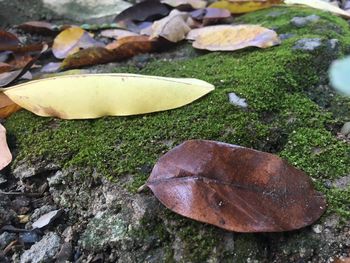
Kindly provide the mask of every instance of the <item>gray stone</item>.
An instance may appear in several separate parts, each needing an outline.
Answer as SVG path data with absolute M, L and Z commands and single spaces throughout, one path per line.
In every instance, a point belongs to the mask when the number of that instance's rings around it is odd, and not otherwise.
M 339 47 L 339 40 L 337 39 L 331 39 L 327 41 L 327 44 L 329 48 L 333 50 L 337 50 Z
M 49 232 L 38 242 L 36 244 L 32 245 L 30 249 L 25 251 L 22 255 L 20 261 L 20 263 L 30 263 L 49 262 L 53 260 L 53 258 L 59 250 L 60 248 L 60 238 L 57 234 L 53 232 Z
M 39 174 L 48 173 L 48 174 L 53 171 L 59 170 L 59 166 L 55 164 L 51 163 L 47 164 L 43 163 L 38 163 L 34 166 L 29 166 L 29 164 L 25 162 L 16 167 L 13 172 L 13 174 L 16 178 L 21 179 L 29 178 Z
M 107 212 L 100 212 L 89 222 L 85 231 L 81 236 L 81 238 L 79 242 L 84 249 L 91 250 L 95 252 L 99 252 L 108 246 L 115 246 L 126 237 L 127 231 L 128 230 L 126 222 L 123 221 L 118 214 L 111 214 Z
M 248 107 L 248 104 L 247 104 L 245 99 L 243 98 L 241 98 L 234 93 L 232 92 L 228 94 L 229 100 L 230 103 L 234 105 L 239 107 L 246 108 Z
M 2 250 L 11 242 L 15 240 L 16 240 L 16 234 L 7 232 L 3 232 L 0 236 L 0 250 Z
M 350 134 L 350 122 L 346 122 L 342 127 L 340 133 L 346 136 Z
M 63 211 L 62 209 L 58 209 L 50 212 L 43 215 L 35 221 L 32 225 L 33 228 L 41 228 L 45 227 L 50 224 L 57 218 L 61 215 L 62 215 Z
M 89 19 L 98 18 L 108 16 L 116 15 L 127 8 L 131 6 L 131 4 L 120 0 L 102 0 L 98 1 L 88 0 L 42 0 L 45 7 L 60 15 L 76 20 L 83 21 Z
M 39 219 L 39 217 L 56 209 L 56 207 L 51 205 L 45 205 L 41 207 L 34 210 L 34 211 L 30 218 L 31 221 L 35 221 Z
M 297 41 L 293 47 L 294 50 L 311 51 L 313 51 L 321 47 L 322 46 L 322 42 L 321 39 L 317 38 L 305 38 Z
M 323 229 L 323 226 L 319 224 L 316 224 L 312 226 L 312 229 L 314 233 L 318 234 L 322 233 Z
M 333 186 L 341 190 L 344 190 L 350 186 L 350 175 L 346 175 L 348 176 L 344 176 L 340 178 L 339 178 L 333 182 Z
M 296 17 L 292 18 L 291 22 L 294 26 L 299 27 L 303 27 L 311 23 L 317 22 L 320 18 L 319 16 L 315 15 L 308 15 L 310 16 L 302 17 Z
M 4 175 L 0 173 L 0 185 L 6 183 L 7 181 L 7 180 Z

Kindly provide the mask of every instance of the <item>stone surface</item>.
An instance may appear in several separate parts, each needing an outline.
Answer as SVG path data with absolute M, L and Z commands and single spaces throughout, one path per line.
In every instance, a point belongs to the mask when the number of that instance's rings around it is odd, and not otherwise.
M 0 236 L 0 250 L 2 250 L 11 242 L 15 240 L 16 240 L 16 234 L 7 232 L 3 232 Z
M 58 14 L 73 19 L 82 21 L 93 18 L 97 18 L 107 16 L 115 16 L 122 11 L 131 6 L 131 4 L 121 0 L 104 0 L 100 1 L 86 0 L 43 0 L 44 6 L 49 9 Z
M 311 16 L 301 17 L 294 17 L 291 21 L 292 24 L 297 27 L 303 27 L 307 25 L 309 23 L 313 23 L 317 22 L 320 18 L 319 16 L 315 15 L 309 15 Z
M 25 251 L 22 255 L 20 261 L 20 263 L 31 263 L 50 262 L 59 250 L 60 248 L 60 238 L 56 233 L 50 232 L 49 232 L 38 242 L 36 244 L 32 245 L 30 249 Z
M 342 127 L 340 132 L 344 135 L 346 136 L 346 135 L 350 134 L 350 122 L 346 122 Z
M 317 38 L 305 38 L 297 41 L 293 47 L 294 50 L 311 51 L 313 51 L 321 47 L 322 46 L 322 42 L 321 39 Z

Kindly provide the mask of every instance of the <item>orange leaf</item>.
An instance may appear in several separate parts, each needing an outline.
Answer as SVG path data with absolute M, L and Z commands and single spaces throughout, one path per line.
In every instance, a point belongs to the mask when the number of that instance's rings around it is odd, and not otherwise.
M 232 51 L 252 46 L 263 48 L 265 48 L 280 44 L 280 40 L 276 32 L 272 30 L 256 25 L 239 25 L 235 26 L 229 25 L 218 25 L 216 26 L 210 26 L 202 28 L 196 29 L 191 30 L 187 36 L 187 39 L 196 40 L 193 43 L 193 47 L 200 49 L 204 49 L 212 51 Z

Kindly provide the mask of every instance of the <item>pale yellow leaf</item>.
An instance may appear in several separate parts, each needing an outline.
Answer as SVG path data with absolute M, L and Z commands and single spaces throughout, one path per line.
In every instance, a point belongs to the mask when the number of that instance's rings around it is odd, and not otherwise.
M 232 14 L 239 14 L 251 12 L 258 10 L 267 8 L 276 5 L 280 4 L 284 1 L 282 0 L 221 0 L 223 1 L 218 1 L 211 4 L 209 7 L 214 8 L 221 8 L 229 10 Z
M 0 171 L 8 165 L 12 160 L 12 155 L 8 147 L 6 137 L 6 130 L 0 123 Z
M 196 9 L 205 8 L 207 4 L 207 2 L 206 1 L 198 0 L 161 0 L 161 3 L 163 3 L 173 7 L 177 7 L 185 5 L 190 5 L 192 8 Z
M 181 12 L 175 9 L 174 8 L 168 16 L 160 20 L 154 22 L 152 26 L 152 32 L 150 37 L 155 38 L 159 36 L 163 37 L 172 42 L 178 42 L 186 38 L 186 34 L 190 31 L 190 27 L 187 25 L 186 21 L 189 15 L 185 12 Z
M 204 81 L 196 79 L 174 78 L 128 74 L 84 74 L 80 75 L 63 76 L 33 81 L 18 85 L 4 90 L 4 92 L 9 98 L 22 107 L 40 116 L 53 116 L 65 119 L 77 119 L 96 118 L 104 116 L 120 116 L 140 114 L 167 110 L 177 108 L 186 105 L 203 96 L 213 90 L 214 86 Z
M 317 9 L 319 9 L 325 11 L 331 12 L 338 15 L 342 16 L 346 18 L 350 18 L 350 13 L 341 9 L 340 8 L 325 1 L 319 0 L 284 0 L 285 4 L 292 5 L 298 4 L 303 5 Z
M 196 40 L 193 43 L 193 47 L 200 49 L 204 49 L 212 51 L 232 51 L 252 46 L 256 47 L 265 48 L 280 44 L 280 40 L 276 32 L 272 30 L 262 27 L 258 25 L 239 25 L 235 26 L 229 25 L 218 25 L 214 26 L 210 26 L 202 28 L 196 29 L 191 30 L 186 39 Z

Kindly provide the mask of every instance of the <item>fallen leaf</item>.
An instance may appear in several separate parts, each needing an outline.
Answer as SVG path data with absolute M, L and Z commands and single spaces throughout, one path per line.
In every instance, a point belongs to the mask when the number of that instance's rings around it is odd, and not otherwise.
M 59 69 L 62 70 L 78 68 L 95 65 L 109 63 L 109 62 L 118 61 L 118 60 L 115 56 L 115 54 L 109 50 L 103 47 L 92 47 L 77 52 L 73 54 L 66 57 L 61 64 Z
M 34 229 L 38 228 L 42 228 L 50 224 L 51 223 L 60 216 L 62 215 L 63 211 L 62 209 L 58 209 L 47 213 L 41 216 L 32 224 L 32 228 Z
M 57 36 L 54 40 L 52 48 L 52 51 L 55 57 L 61 59 L 66 57 L 79 51 L 79 50 L 97 46 L 104 46 L 103 44 L 97 41 L 90 36 L 88 32 L 84 30 L 79 27 L 72 27 L 63 31 L 59 34 Z
M 30 22 L 26 22 L 17 26 L 20 29 L 26 32 L 39 34 L 46 35 L 55 35 L 59 33 L 58 27 L 50 23 L 43 21 L 28 21 Z
M 21 107 L 16 104 L 2 92 L 0 92 L 0 118 L 4 119 L 11 115 L 13 113 L 21 109 Z
M 99 47 L 89 48 L 78 52 L 74 54 L 69 56 L 62 62 L 61 69 L 65 69 L 78 68 L 91 65 L 102 64 L 117 61 L 121 61 L 139 54 L 160 51 L 171 44 L 166 39 L 150 39 L 146 36 L 131 36 L 129 37 L 125 37 L 111 43 L 104 48 Z
M 189 140 L 168 152 L 158 160 L 146 185 L 152 190 L 155 195 L 166 207 L 179 214 L 199 221 L 215 225 L 231 231 L 242 232 L 273 232 L 288 231 L 302 228 L 315 222 L 324 212 L 326 208 L 325 198 L 314 190 L 310 178 L 303 172 L 293 167 L 277 156 L 247 148 L 214 141 L 196 140 Z
M 29 222 L 29 215 L 18 215 L 17 218 L 20 224 L 25 224 Z
M 232 14 L 239 14 L 251 12 L 262 9 L 269 8 L 269 7 L 283 3 L 283 0 L 222 0 L 224 1 L 219 1 L 215 2 L 208 6 L 211 8 L 221 8 L 229 10 Z
M 85 74 L 81 75 L 72 75 L 49 78 L 28 82 L 2 90 L 13 101 L 20 106 L 40 116 L 53 116 L 65 119 L 79 119 L 96 118 L 104 116 L 121 116 L 141 114 L 167 110 L 177 108 L 188 104 L 210 92 L 214 89 L 213 85 L 201 80 L 196 79 L 170 78 L 129 74 Z
M 222 22 L 229 19 L 230 18 L 232 18 L 230 11 L 226 9 L 218 8 L 205 8 L 203 9 L 199 9 L 194 11 L 190 13 L 191 18 L 202 22 L 202 25 L 207 25 Z
M 61 62 L 51 62 L 42 67 L 41 72 L 46 73 L 51 73 L 59 71 L 61 66 Z
M 343 257 L 339 258 L 337 258 L 332 262 L 335 263 L 350 263 L 350 257 Z
M 272 30 L 256 25 L 239 25 L 235 26 L 231 25 L 217 25 L 215 26 L 210 26 L 202 28 L 196 29 L 191 30 L 187 36 L 187 39 L 194 40 L 193 47 L 200 49 L 204 49 L 212 51 L 232 51 L 249 47 L 253 46 L 263 48 L 265 48 L 280 44 L 280 40 L 276 32 Z
M 12 49 L 10 48 L 17 48 L 20 44 L 20 42 L 16 36 L 6 31 L 2 30 L 0 30 L 0 51 L 7 51 Z
M 331 12 L 338 15 L 342 16 L 346 18 L 350 18 L 350 12 L 345 11 L 334 5 L 325 1 L 319 0 L 284 0 L 284 3 L 290 5 L 303 5 L 317 9 L 319 9 L 325 11 Z
M 27 72 L 33 65 L 41 55 L 43 53 L 48 49 L 48 45 L 44 45 L 42 48 L 41 52 L 30 60 L 27 63 L 22 69 L 16 70 L 9 72 L 1 73 L 0 76 L 0 87 L 8 86 L 9 85 L 18 79 L 24 76 Z
M 184 39 L 189 31 L 192 29 L 187 25 L 186 20 L 188 17 L 188 13 L 184 12 L 181 12 L 177 10 L 173 10 L 168 16 L 160 20 L 154 22 L 152 26 L 152 32 L 150 38 L 156 38 L 160 36 L 172 42 L 178 42 Z
M 10 71 L 14 69 L 15 68 L 11 65 L 7 63 L 0 62 L 0 73 L 2 73 Z
M 170 9 L 165 5 L 157 1 L 154 1 L 150 0 L 148 1 L 144 1 L 136 4 L 130 7 L 123 11 L 114 18 L 114 22 L 117 23 L 125 23 L 125 21 L 140 21 L 138 22 L 147 21 L 153 21 L 159 19 L 168 15 L 170 11 Z
M 183 6 L 189 6 L 193 8 L 193 9 L 197 9 L 204 8 L 206 7 L 207 3 L 206 1 L 198 0 L 161 0 L 160 2 L 164 4 L 166 4 L 172 7 L 177 8 Z
M 116 39 L 119 39 L 124 37 L 133 36 L 137 36 L 138 34 L 127 30 L 115 29 L 107 29 L 109 30 L 104 30 L 100 32 L 100 35 L 104 37 Z
M 0 123 L 0 171 L 8 165 L 12 160 L 12 155 L 8 147 L 6 139 L 6 130 Z
M 347 57 L 343 59 L 335 60 L 331 65 L 329 72 L 330 81 L 332 86 L 339 92 L 345 95 L 350 96 L 350 76 L 349 72 L 350 64 L 350 56 Z

